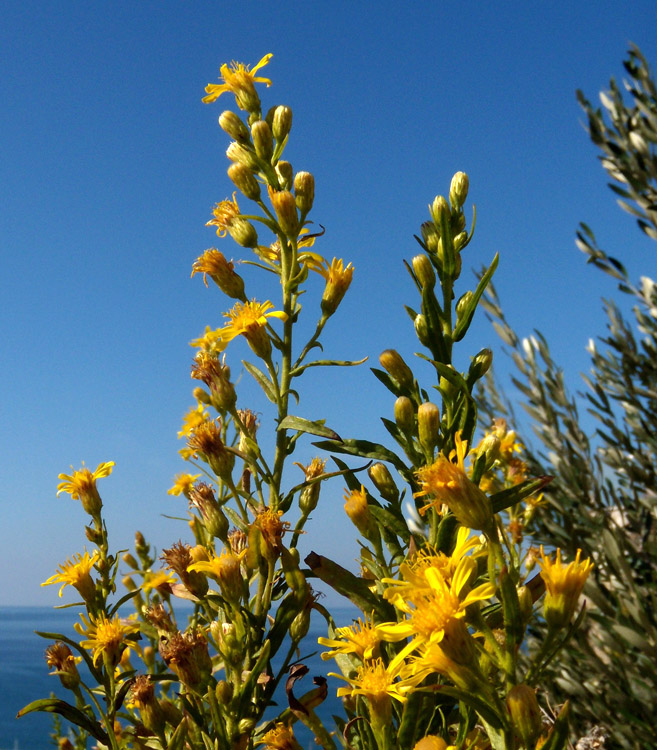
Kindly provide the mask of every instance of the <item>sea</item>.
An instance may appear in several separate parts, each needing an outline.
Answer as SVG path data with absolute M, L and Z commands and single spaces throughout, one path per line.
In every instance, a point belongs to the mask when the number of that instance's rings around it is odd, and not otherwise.
M 50 734 L 52 730 L 52 716 L 44 713 L 31 713 L 17 720 L 16 713 L 33 700 L 49 697 L 51 693 L 68 701 L 72 695 L 61 686 L 58 678 L 49 674 L 44 655 L 45 649 L 52 641 L 41 638 L 34 631 L 55 632 L 74 637 L 73 624 L 76 620 L 76 609 L 55 610 L 49 607 L 0 607 L 0 750 L 46 750 L 55 746 Z M 322 617 L 313 617 L 308 636 L 302 644 L 302 655 L 315 652 L 303 661 L 311 670 L 295 694 L 300 695 L 313 687 L 310 677 L 316 675 L 326 676 L 329 671 L 339 671 L 332 660 L 324 662 L 320 657 L 321 647 L 317 646 L 317 637 L 326 635 L 326 624 Z M 316 710 L 327 726 L 333 727 L 332 714 L 342 715 L 340 700 L 335 697 L 335 690 L 345 683 L 335 678 L 329 678 L 329 698 Z M 354 608 L 336 607 L 331 610 L 337 625 L 349 625 L 357 613 Z M 304 748 L 316 747 L 308 734 L 300 730 L 298 738 Z M 285 694 L 279 698 L 279 705 L 285 706 Z M 89 748 L 96 743 L 91 739 Z

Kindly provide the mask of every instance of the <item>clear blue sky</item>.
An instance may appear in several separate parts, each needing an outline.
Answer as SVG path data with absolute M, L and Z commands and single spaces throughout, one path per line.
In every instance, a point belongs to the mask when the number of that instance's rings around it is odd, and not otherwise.
M 653 274 L 654 256 L 629 217 L 616 208 L 575 99 L 576 87 L 594 99 L 612 75 L 622 78 L 621 62 L 631 41 L 657 66 L 657 8 L 653 0 L 638 2 L 312 2 L 68 2 L 55 5 L 27 0 L 4 4 L 0 13 L 2 186 L 0 233 L 3 275 L 1 333 L 2 498 L 0 604 L 55 604 L 56 588 L 38 589 L 59 563 L 84 547 L 82 509 L 67 496 L 55 497 L 57 474 L 84 461 L 92 468 L 105 459 L 117 461 L 114 475 L 100 484 L 114 548 L 131 546 L 134 529 L 140 529 L 161 549 L 187 534 L 185 525 L 160 516 L 183 514 L 184 504 L 166 494 L 175 473 L 185 469 L 177 454 L 181 416 L 192 405 L 189 340 L 219 323 L 228 302 L 189 274 L 195 257 L 216 243 L 228 257 L 245 257 L 240 248 L 204 227 L 213 204 L 233 192 L 225 171 L 227 138 L 216 122 L 229 97 L 212 106 L 201 104 L 205 84 L 217 80 L 220 63 L 234 59 L 254 64 L 268 51 L 275 55 L 266 72 L 275 84 L 262 93 L 265 107 L 283 102 L 294 109 L 294 127 L 286 156 L 296 168 L 314 172 L 317 184 L 314 218 L 328 229 L 318 251 L 353 262 L 356 272 L 351 291 L 326 338 L 328 357 L 357 358 L 394 346 L 410 357 L 414 342 L 402 304 L 416 302 L 401 260 L 417 253 L 414 238 L 435 194 L 447 191 L 453 172 L 467 171 L 478 214 L 476 237 L 465 253 L 463 284 L 471 283 L 471 271 L 501 252 L 496 282 L 509 318 L 522 336 L 542 329 L 575 388 L 579 371 L 587 369 L 586 341 L 605 329 L 598 299 L 613 292 L 613 283 L 589 267 L 574 246 L 574 232 L 581 219 L 592 225 L 602 246 L 626 260 L 633 276 Z M 323 417 L 343 436 L 383 436 L 378 417 L 391 414 L 392 399 L 365 368 L 313 373 L 299 413 L 310 418 Z M 357 556 L 351 528 L 343 518 L 341 483 L 327 485 L 304 545 L 347 562 Z M 241 404 L 262 413 L 262 433 L 272 429 L 271 414 L 246 375 L 240 383 Z M 463 362 L 485 344 L 500 348 L 482 314 L 462 351 Z M 270 297 L 262 281 L 246 274 L 249 294 Z M 235 346 L 229 354 L 235 376 L 247 351 Z

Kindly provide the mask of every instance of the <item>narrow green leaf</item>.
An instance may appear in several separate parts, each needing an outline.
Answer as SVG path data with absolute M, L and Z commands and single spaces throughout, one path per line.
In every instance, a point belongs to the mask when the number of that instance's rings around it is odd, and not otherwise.
M 23 708 L 17 713 L 17 719 L 29 713 L 38 712 L 57 713 L 73 724 L 83 729 L 104 745 L 109 746 L 110 742 L 109 737 L 102 728 L 99 723 L 77 708 L 66 702 L 60 699 L 52 698 L 35 700 Z
M 460 341 L 465 335 L 469 327 L 480 299 L 492 277 L 497 267 L 499 260 L 499 254 L 496 253 L 491 264 L 485 273 L 481 278 L 477 287 L 467 307 L 462 313 L 452 334 L 453 341 Z
M 366 440 L 354 439 L 347 439 L 340 442 L 332 441 L 321 441 L 313 443 L 313 445 L 323 450 L 344 454 L 357 456 L 378 461 L 385 461 L 391 463 L 401 471 L 407 471 L 407 468 L 403 461 L 395 454 L 383 446 Z
M 298 430 L 299 432 L 311 434 L 337 441 L 341 441 L 340 437 L 336 432 L 325 426 L 325 420 L 312 421 L 299 417 L 288 415 L 280 422 L 277 429 L 280 431 L 285 429 Z
M 343 367 L 356 366 L 362 364 L 367 361 L 368 357 L 364 357 L 362 360 L 317 360 L 295 367 L 291 372 L 291 376 L 296 377 L 299 375 L 305 370 L 311 367 L 321 367 L 336 366 Z
M 406 543 L 410 542 L 410 532 L 403 518 L 393 513 L 389 510 L 369 503 L 368 507 L 372 515 L 380 526 L 389 529 L 398 537 Z
M 242 362 L 244 366 L 260 386 L 269 400 L 275 404 L 277 403 L 275 386 L 271 381 L 259 368 L 247 361 L 243 360 Z
M 514 487 L 503 490 L 490 496 L 491 505 L 494 513 L 498 513 L 503 510 L 523 500 L 539 491 L 552 481 L 553 477 L 549 476 L 545 476 L 532 480 L 528 480 Z

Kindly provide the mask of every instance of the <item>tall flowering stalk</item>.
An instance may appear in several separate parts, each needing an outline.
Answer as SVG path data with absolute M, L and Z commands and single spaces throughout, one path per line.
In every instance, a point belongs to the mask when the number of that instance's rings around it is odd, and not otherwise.
M 394 420 L 383 420 L 403 455 L 366 440 L 343 440 L 323 423 L 290 414 L 290 396 L 299 401 L 298 380 L 309 367 L 348 366 L 359 362 L 313 359 L 325 325 L 338 309 L 352 281 L 352 264 L 322 257 L 314 247 L 322 232 L 312 231 L 315 178 L 282 159 L 292 128 L 292 109 L 280 105 L 263 112 L 256 84 L 272 84 L 258 73 L 272 58 L 267 54 L 252 70 L 241 63 L 221 66 L 221 83 L 207 86 L 206 103 L 231 93 L 244 116 L 227 109 L 218 121 L 230 138 L 228 175 L 237 191 L 215 205 L 208 223 L 221 239 L 234 239 L 244 257 L 234 262 L 213 246 L 193 261 L 192 272 L 212 281 L 232 302 L 220 327 L 207 329 L 191 345 L 197 350 L 191 368 L 195 402 L 183 418 L 180 455 L 192 468 L 176 475 L 169 493 L 187 503 L 193 544 L 175 542 L 158 557 L 139 531 L 133 553 L 123 554 L 125 596 L 115 598 L 120 559 L 111 553 L 97 481 L 111 474 L 114 462 L 60 476 L 59 492 L 69 493 L 92 519 L 85 533 L 94 550 L 74 554 L 43 585 L 71 586 L 82 598 L 77 641 L 55 633 L 45 658 L 75 702 L 53 698 L 32 702 L 21 713 L 41 710 L 62 714 L 74 727 L 71 738 L 81 750 L 91 735 L 99 748 L 205 749 L 299 748 L 294 726 L 301 721 L 325 750 L 342 745 L 367 750 L 470 748 L 563 748 L 567 726 L 567 706 L 551 724 L 543 726 L 536 691 L 544 668 L 573 629 L 580 594 L 591 566 L 579 558 L 567 565 L 541 551 L 541 575 L 527 581 L 526 551 L 510 529 L 548 479 L 530 479 L 510 469 L 515 442 L 501 425 L 472 450 L 477 421 L 473 387 L 490 366 L 490 351 L 479 351 L 465 374 L 452 364 L 452 347 L 463 339 L 497 263 L 496 257 L 474 291 L 467 291 L 454 303 L 462 253 L 471 240 L 463 209 L 468 193 L 468 177 L 459 171 L 452 180 L 448 198 L 436 197 L 418 240 L 424 251 L 407 265 L 421 298 L 419 312 L 408 308 L 417 335 L 436 374 L 440 405 L 432 402 L 403 358 L 393 348 L 383 353 L 374 375 L 395 395 Z M 313 552 L 302 570 L 296 543 L 319 500 L 322 482 L 339 474 L 346 481 L 345 512 L 362 537 L 361 577 Z M 315 687 L 298 696 L 294 688 L 308 668 L 296 661 L 314 609 L 326 617 L 330 637 L 319 639 L 339 665 L 346 716 L 337 734 L 316 713 L 329 692 L 326 677 L 315 677 Z M 270 403 L 276 432 L 272 451 L 264 450 L 257 434 L 264 419 L 241 403 L 227 359 L 242 337 L 253 355 L 242 363 Z M 285 469 L 298 440 L 307 433 L 323 438 L 321 448 L 368 459 L 368 481 L 336 456 L 334 471 L 326 471 L 326 457 L 299 464 L 304 480 L 289 488 Z M 310 588 L 313 576 L 325 581 L 363 610 L 357 623 L 339 628 Z M 529 666 L 519 656 L 534 604 L 545 589 L 550 638 Z M 325 281 L 311 336 L 299 342 L 301 300 L 312 272 Z M 237 265 L 276 280 L 269 300 L 253 297 Z M 194 607 L 184 626 L 175 615 L 176 598 Z M 126 619 L 118 611 L 130 601 L 136 611 Z M 407 486 L 400 490 L 391 468 Z

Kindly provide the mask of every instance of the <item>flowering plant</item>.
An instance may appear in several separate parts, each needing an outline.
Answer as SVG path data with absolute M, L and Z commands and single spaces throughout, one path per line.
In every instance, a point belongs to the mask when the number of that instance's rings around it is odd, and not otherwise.
M 218 248 L 207 249 L 194 263 L 192 272 L 212 281 L 234 302 L 223 325 L 191 342 L 197 350 L 191 375 L 199 384 L 179 435 L 187 442 L 180 454 L 194 469 L 177 475 L 170 493 L 188 501 L 193 544 L 178 542 L 163 551 L 161 569 L 149 544 L 138 532 L 134 554 L 124 553 L 126 595 L 116 598 L 119 557 L 111 552 L 97 482 L 112 473 L 113 461 L 60 476 L 59 490 L 79 500 L 91 521 L 85 532 L 94 549 L 69 559 L 46 583 L 73 587 L 82 598 L 78 640 L 50 633 L 47 660 L 75 701 L 54 698 L 35 701 L 20 713 L 42 710 L 58 713 L 74 726 L 59 745 L 86 747 L 89 736 L 106 748 L 298 748 L 297 727 L 305 725 L 322 748 L 496 748 L 562 748 L 567 740 L 567 703 L 554 719 L 541 713 L 541 676 L 583 615 L 577 604 L 592 563 L 577 558 L 569 564 L 523 545 L 521 529 L 535 511 L 548 477 L 530 478 L 514 433 L 498 421 L 474 448 L 478 410 L 472 390 L 490 367 L 492 354 L 486 348 L 474 356 L 466 373 L 457 371 L 452 360 L 453 347 L 463 340 L 497 265 L 496 256 L 473 290 L 456 296 L 464 252 L 474 234 L 466 229 L 467 176 L 462 171 L 453 176 L 447 197 L 437 196 L 417 239 L 423 250 L 407 266 L 420 297 L 419 311 L 408 308 L 425 359 L 435 374 L 440 404 L 433 403 L 407 363 L 393 348 L 383 352 L 374 374 L 394 397 L 394 420 L 383 419 L 396 450 L 359 438 L 343 439 L 324 423 L 290 414 L 290 396 L 299 401 L 298 381 L 309 367 L 355 366 L 363 362 L 314 359 L 323 331 L 349 289 L 354 269 L 340 258 L 327 259 L 314 249 L 322 233 L 310 232 L 315 185 L 312 173 L 294 170 L 282 157 L 291 135 L 292 110 L 276 105 L 264 115 L 255 84 L 272 82 L 256 75 L 272 58 L 267 54 L 252 70 L 238 62 L 221 68 L 222 83 L 207 85 L 207 103 L 231 92 L 244 116 L 225 110 L 218 121 L 230 138 L 228 176 L 254 210 L 244 214 L 236 196 L 217 203 L 208 224 L 250 253 L 242 263 L 277 279 L 278 302 L 248 297 L 247 282 Z M 322 484 L 334 476 L 345 482 L 345 511 L 362 538 L 359 576 L 316 551 L 301 562 L 296 544 L 319 501 Z M 299 656 L 313 610 L 326 618 L 328 633 L 319 641 L 338 665 L 345 716 L 330 724 L 320 710 L 330 688 L 324 675 L 300 697 L 293 688 L 307 670 Z M 270 402 L 276 426 L 272 452 L 262 449 L 256 414 L 242 406 L 225 357 L 232 341 L 243 335 L 255 360 L 242 362 Z M 356 623 L 339 626 L 312 590 L 315 578 L 327 583 L 362 611 Z M 314 434 L 326 455 L 300 466 L 304 479 L 290 488 L 285 470 L 299 438 Z M 312 335 L 299 343 L 298 320 L 313 308 L 299 304 L 312 273 L 325 281 Z M 544 617 L 548 628 L 544 644 L 533 654 L 522 649 L 528 625 L 534 616 Z M 186 625 L 176 615 L 176 598 L 194 607 Z M 367 459 L 365 467 L 349 466 L 344 457 Z M 284 682 L 288 706 L 277 705 Z M 533 608 L 546 590 L 542 615 Z M 127 618 L 119 613 L 129 603 L 135 611 Z

